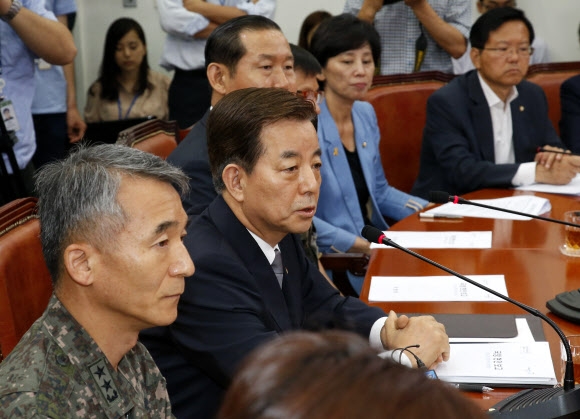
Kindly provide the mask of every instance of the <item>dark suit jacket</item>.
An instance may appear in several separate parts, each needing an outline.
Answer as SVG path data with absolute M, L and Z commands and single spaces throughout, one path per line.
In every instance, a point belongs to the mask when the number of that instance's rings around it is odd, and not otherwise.
M 548 117 L 547 101 L 543 90 L 538 86 L 525 80 L 517 85 L 518 97 L 511 102 L 515 164 L 494 164 L 494 138 L 490 111 L 477 75 L 478 71 L 474 70 L 454 79 L 447 85 L 432 94 L 427 103 L 427 120 L 424 130 L 419 175 L 412 190 L 412 194 L 427 198 L 430 190 L 443 190 L 453 194 L 462 194 L 483 188 L 496 187 L 502 188 L 512 186 L 511 180 L 517 171 L 520 163 L 533 161 L 537 147 L 546 145 L 563 146 Z
M 166 379 L 173 410 L 177 418 L 206 418 L 213 417 L 231 377 L 242 358 L 260 344 L 286 331 L 305 328 L 309 322 L 341 319 L 349 328 L 366 337 L 375 321 L 385 315 L 381 309 L 369 307 L 356 298 L 344 298 L 326 282 L 317 269 L 305 256 L 298 235 L 288 235 L 279 244 L 285 269 L 283 290 L 279 285 L 267 258 L 247 230 L 238 220 L 220 195 L 189 227 L 185 242 L 195 265 L 195 272 L 192 278 L 186 279 L 186 289 L 180 300 L 177 320 L 169 327 L 150 329 L 142 333 L 142 341 L 148 348 Z
M 561 102 L 560 134 L 563 141 L 570 150 L 574 153 L 580 153 L 580 74 L 566 80 L 561 86 L 560 92 Z
M 207 148 L 206 129 L 207 120 L 210 112 L 209 108 L 202 118 L 194 126 L 188 134 L 173 152 L 168 156 L 167 161 L 176 166 L 181 168 L 190 179 L 190 189 L 189 193 L 182 201 L 184 208 L 189 215 L 198 215 L 214 200 L 217 195 L 213 184 Z

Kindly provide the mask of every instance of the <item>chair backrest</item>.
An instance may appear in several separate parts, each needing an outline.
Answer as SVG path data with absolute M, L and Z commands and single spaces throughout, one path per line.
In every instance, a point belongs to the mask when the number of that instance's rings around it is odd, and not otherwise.
M 166 160 L 169 155 L 177 146 L 178 127 L 176 121 L 165 121 L 157 119 L 153 119 L 142 123 L 127 129 L 120 132 L 117 140 L 117 144 L 121 144 L 154 154 Z
M 40 226 L 36 210 L 36 198 L 21 198 L 0 207 L 0 344 L 4 357 L 9 353 L 32 324 L 45 310 L 52 291 L 52 282 L 42 252 L 40 240 Z
M 87 144 L 95 144 L 100 143 L 115 144 L 120 132 L 141 123 L 156 118 L 153 116 L 145 116 L 147 117 L 132 118 L 116 120 L 93 122 L 87 123 L 87 128 L 84 134 L 82 141 Z
M 569 78 L 580 73 L 580 62 L 561 62 L 555 63 L 538 64 L 530 66 L 528 73 L 526 77 L 528 81 L 538 84 L 542 87 L 546 95 L 548 103 L 548 109 L 549 117 L 558 134 L 560 134 L 559 129 L 559 122 L 561 118 L 561 111 L 560 88 L 561 84 Z
M 435 91 L 452 79 L 453 75 L 437 72 L 426 72 L 413 74 L 386 76 L 378 76 L 374 78 L 373 85 L 367 94 L 366 100 L 372 104 L 376 113 L 381 136 L 380 153 L 384 171 L 389 184 L 404 192 L 410 192 L 419 171 L 420 153 L 424 126 L 426 121 L 426 105 L 428 97 Z

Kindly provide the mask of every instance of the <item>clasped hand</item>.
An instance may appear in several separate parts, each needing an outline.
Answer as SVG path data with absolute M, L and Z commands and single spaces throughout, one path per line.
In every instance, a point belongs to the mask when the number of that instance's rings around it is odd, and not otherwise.
M 434 368 L 437 364 L 448 360 L 450 355 L 449 339 L 445 331 L 444 325 L 438 322 L 431 316 L 427 316 L 409 317 L 405 315 L 398 316 L 394 311 L 390 311 L 388 316 L 381 331 L 381 340 L 385 348 L 391 350 L 419 344 L 420 348 L 413 348 L 412 351 L 422 360 L 424 364 L 430 368 Z M 414 358 L 410 356 L 411 363 L 416 367 L 416 362 Z
M 552 152 L 540 152 L 536 154 L 535 160 L 537 164 L 536 169 L 535 181 L 539 183 L 556 184 L 568 184 L 580 171 L 580 157 L 572 155 L 561 148 L 550 146 L 544 146 L 543 149 L 546 150 L 556 151 L 556 153 Z

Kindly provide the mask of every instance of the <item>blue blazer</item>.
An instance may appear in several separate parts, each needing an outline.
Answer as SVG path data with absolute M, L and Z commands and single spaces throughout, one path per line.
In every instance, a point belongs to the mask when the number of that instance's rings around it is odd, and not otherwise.
M 305 257 L 298 235 L 287 235 L 279 244 L 284 266 L 284 280 L 282 290 L 266 257 L 246 228 L 239 221 L 220 195 L 200 216 L 194 218 L 188 229 L 184 242 L 196 267 L 193 277 L 186 279 L 184 293 L 179 300 L 177 320 L 169 326 L 149 329 L 142 332 L 141 340 L 147 347 L 166 380 L 173 412 L 177 418 L 214 418 L 224 392 L 241 360 L 256 347 L 286 331 L 324 324 L 333 320 L 368 339 L 373 323 L 386 314 L 381 309 L 368 306 L 357 298 L 343 297 L 323 278 L 316 266 Z
M 363 219 L 354 182 L 350 173 L 350 167 L 335 123 L 324 101 L 320 106 L 321 112 L 318 118 L 318 136 L 322 154 L 322 163 L 321 173 L 322 181 L 317 211 L 314 221 L 317 232 L 317 243 L 322 253 L 346 252 L 354 243 L 364 226 Z M 400 191 L 389 185 L 385 177 L 379 152 L 380 135 L 375 112 L 369 103 L 357 101 L 353 105 L 352 114 L 355 136 L 355 143 L 370 196 L 372 208 L 371 222 L 378 228 L 385 230 L 389 227 L 382 216 L 399 220 L 421 209 L 428 202 Z
M 580 153 L 580 74 L 566 80 L 561 86 L 560 92 L 561 102 L 560 134 L 563 141 L 570 150 L 574 153 Z
M 419 175 L 412 190 L 417 196 L 428 197 L 430 190 L 443 190 L 453 194 L 461 194 L 484 188 L 504 188 L 512 186 L 511 182 L 521 163 L 533 161 L 538 146 L 550 145 L 565 148 L 548 117 L 548 109 L 546 97 L 541 87 L 524 80 L 517 85 L 518 97 L 511 102 L 515 164 L 495 164 L 494 147 L 494 137 L 490 111 L 479 80 L 476 69 L 465 74 L 457 77 L 448 84 L 432 94 L 427 103 L 427 117 L 423 135 Z
M 198 215 L 214 200 L 217 195 L 213 183 L 210 166 L 207 145 L 206 128 L 207 122 L 210 112 L 209 108 L 202 118 L 194 126 L 188 134 L 173 152 L 168 156 L 167 161 L 172 164 L 182 169 L 189 178 L 190 189 L 188 195 L 182 199 L 183 207 L 189 215 Z

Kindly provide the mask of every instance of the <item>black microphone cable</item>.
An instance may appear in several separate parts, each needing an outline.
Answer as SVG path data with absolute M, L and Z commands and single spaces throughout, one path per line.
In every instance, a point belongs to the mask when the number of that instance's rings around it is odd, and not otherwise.
M 393 356 L 394 352 L 396 351 L 400 351 L 399 354 L 398 363 L 401 364 L 402 356 L 405 351 L 411 354 L 414 358 L 417 364 L 418 369 L 419 368 L 426 368 L 426 366 L 422 360 L 413 352 L 408 348 L 418 348 L 420 347 L 421 346 L 419 344 L 411 345 L 401 348 L 395 348 L 391 354 L 391 360 L 395 360 Z

